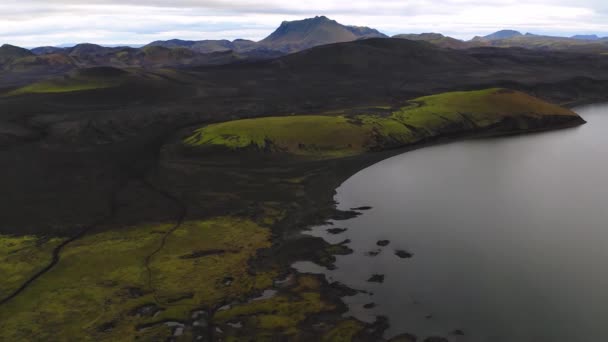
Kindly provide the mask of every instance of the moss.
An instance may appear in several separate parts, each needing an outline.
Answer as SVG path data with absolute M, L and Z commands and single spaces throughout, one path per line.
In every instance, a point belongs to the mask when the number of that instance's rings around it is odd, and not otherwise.
M 358 334 L 362 332 L 365 327 L 361 322 L 355 320 L 349 319 L 351 320 L 346 320 L 339 323 L 336 326 L 323 336 L 322 341 L 325 342 L 348 342 L 352 341 Z
M 184 141 L 190 146 L 213 145 L 219 145 L 234 149 L 253 147 L 263 150 L 270 150 L 280 152 L 286 152 L 298 155 L 311 156 L 319 155 L 324 156 L 342 156 L 358 154 L 364 150 L 364 145 L 372 132 L 369 127 L 363 127 L 350 123 L 346 117 L 316 116 L 293 116 L 289 117 L 275 117 L 240 120 L 206 126 L 194 132 L 195 133 Z
M 521 116 L 560 115 L 576 115 L 569 110 L 540 100 L 520 92 L 494 88 L 480 91 L 458 92 L 453 92 L 419 98 L 413 101 L 413 105 L 405 107 L 393 113 L 392 117 L 398 121 L 435 134 L 439 133 L 444 129 L 455 124 L 468 125 L 475 127 L 486 127 L 496 123 L 507 117 Z
M 118 86 L 121 82 L 111 81 L 89 80 L 70 79 L 66 80 L 58 80 L 44 81 L 31 84 L 8 93 L 9 96 L 23 95 L 26 94 L 49 93 L 61 93 L 82 91 L 100 89 L 109 88 Z
M 229 217 L 224 217 L 202 221 L 186 222 L 167 238 L 165 247 L 151 260 L 152 280 L 150 288 L 145 262 L 147 256 L 157 249 L 161 240 L 172 225 L 139 226 L 110 231 L 84 237 L 67 247 L 56 267 L 42 277 L 16 298 L 0 308 L 0 340 L 55 340 L 59 335 L 65 340 L 91 341 L 108 340 L 114 341 L 133 340 L 134 334 L 142 336 L 170 334 L 170 330 L 161 325 L 137 334 L 134 327 L 170 319 L 188 319 L 192 310 L 202 307 L 218 305 L 224 301 L 246 296 L 250 293 L 271 286 L 274 275 L 272 271 L 256 275 L 248 273 L 248 261 L 255 256 L 258 249 L 269 246 L 270 231 L 250 221 Z M 139 317 L 133 312 L 137 308 L 154 302 L 164 310 L 154 317 Z M 220 256 L 210 256 L 198 258 L 182 258 L 186 254 L 205 249 L 225 250 L 230 252 Z M 229 286 L 223 282 L 228 275 L 233 280 Z
M 260 118 L 234 121 L 210 125 L 196 130 L 183 141 L 185 145 L 194 147 L 209 146 L 222 146 L 233 150 L 249 148 L 267 152 L 281 152 L 299 156 L 319 158 L 334 158 L 354 155 L 369 151 L 398 147 L 415 143 L 430 137 L 473 129 L 486 128 L 501 122 L 506 118 L 536 118 L 547 115 L 556 116 L 576 116 L 570 110 L 548 103 L 520 92 L 503 89 L 494 88 L 480 91 L 454 92 L 418 98 L 407 105 L 385 116 L 371 114 L 348 117 L 343 116 L 317 115 Z M 529 128 L 522 123 L 517 127 L 523 131 Z
M 222 324 L 232 321 L 240 321 L 244 323 L 244 328 L 235 334 L 251 337 L 255 334 L 255 340 L 264 340 L 274 336 L 296 336 L 300 333 L 299 324 L 312 315 L 335 310 L 336 306 L 332 303 L 327 302 L 322 298 L 320 293 L 321 283 L 317 277 L 310 275 L 299 275 L 297 281 L 297 285 L 290 289 L 268 299 L 254 301 L 233 307 L 228 310 L 218 312 L 213 321 L 217 324 Z
M 23 236 L 19 237 L 0 235 L 0 274 L 2 274 L 2 282 L 0 282 L 0 298 L 4 298 L 16 291 L 26 280 L 45 267 L 51 262 L 53 250 L 65 240 L 61 238 L 43 238 L 32 236 Z
M 68 75 L 57 77 L 42 81 L 36 82 L 9 92 L 6 96 L 12 96 L 28 94 L 51 93 L 62 93 L 84 91 L 90 90 L 110 88 L 119 86 L 129 79 L 130 74 L 124 70 L 110 67 L 94 67 L 96 68 L 78 69 Z

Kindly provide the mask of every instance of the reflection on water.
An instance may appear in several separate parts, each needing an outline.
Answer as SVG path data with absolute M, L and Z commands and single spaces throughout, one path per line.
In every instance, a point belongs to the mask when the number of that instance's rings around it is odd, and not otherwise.
M 336 198 L 342 209 L 365 206 L 374 207 L 353 220 L 335 222 L 335 227 L 349 228 L 344 233 L 333 235 L 326 232 L 327 226 L 314 228 L 312 233 L 334 243 L 350 238 L 354 255 L 338 257 L 337 270 L 329 271 L 308 263 L 294 265 L 301 270 L 325 273 L 328 278 L 371 293 L 344 299 L 351 307 L 350 314 L 364 320 L 373 320 L 377 314 L 388 316 L 392 326 L 387 336 L 408 332 L 423 337 L 437 335 L 449 337 L 453 341 L 529 341 L 538 342 L 605 341 L 608 318 L 608 168 L 608 105 L 583 107 L 576 110 L 590 123 L 579 128 L 525 136 L 462 142 L 416 150 L 381 162 L 358 173 L 340 187 Z M 383 284 L 367 282 L 373 274 L 385 275 Z M 400 250 L 412 253 L 413 258 L 401 258 L 394 253 Z M 378 247 L 378 240 L 390 240 L 388 246 Z M 456 330 L 464 331 L 465 336 L 449 335 Z

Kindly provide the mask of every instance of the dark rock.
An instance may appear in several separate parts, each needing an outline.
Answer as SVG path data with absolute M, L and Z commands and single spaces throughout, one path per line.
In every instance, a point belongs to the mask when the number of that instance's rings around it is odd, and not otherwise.
M 331 228 L 326 231 L 330 234 L 335 235 L 343 233 L 347 231 L 349 229 L 345 228 Z
M 405 259 L 414 257 L 413 256 L 413 254 L 404 250 L 397 250 L 396 252 L 395 250 L 395 255 L 399 257 L 400 258 Z
M 194 259 L 215 255 L 221 255 L 226 253 L 226 251 L 224 250 L 219 250 L 214 249 L 210 250 L 200 251 L 195 251 L 190 254 L 185 255 L 178 257 L 181 259 Z
M 176 297 L 170 297 L 166 299 L 167 303 L 171 303 L 169 304 L 175 303 L 188 299 L 192 299 L 194 296 L 194 294 L 192 293 L 183 293 L 185 294 L 174 296 Z
M 142 289 L 135 287 L 128 287 L 130 288 L 126 288 L 129 297 L 132 298 L 138 298 L 144 296 L 144 292 Z
M 372 309 L 376 307 L 376 304 L 374 303 L 367 303 L 369 304 L 365 304 L 363 307 L 366 309 Z
M 332 216 L 331 217 L 332 220 L 338 221 L 342 221 L 351 219 L 361 215 L 360 213 L 353 211 L 341 211 L 337 210 L 339 211 L 334 212 Z
M 465 334 L 462 330 L 458 329 L 454 330 L 451 334 L 451 335 L 458 336 L 464 336 Z
M 113 322 L 109 322 L 105 323 L 98 327 L 98 331 L 101 332 L 108 332 L 112 331 L 115 327 L 116 326 L 116 322 L 112 321 Z
M 330 284 L 331 288 L 338 291 L 338 292 L 341 297 L 348 296 L 354 296 L 360 293 L 360 292 L 361 291 L 355 290 L 339 282 L 334 282 Z
M 222 284 L 225 286 L 231 286 L 234 281 L 234 278 L 232 277 L 226 277 L 222 280 Z
M 375 251 L 370 251 L 366 253 L 365 254 L 365 255 L 370 257 L 374 257 L 378 256 L 381 252 L 381 250 L 373 250 Z
M 130 313 L 130 315 L 140 317 L 153 317 L 159 312 L 163 310 L 163 309 L 159 307 L 155 304 L 146 304 L 133 309 Z
M 448 339 L 440 337 L 429 337 L 425 339 L 424 342 L 449 342 Z
M 390 242 L 389 240 L 381 240 L 377 242 L 377 245 L 383 247 L 387 246 L 391 243 Z
M 432 319 L 433 317 L 434 316 L 430 314 L 424 317 L 427 319 Z
M 370 282 L 383 283 L 385 278 L 385 276 L 383 275 L 375 274 L 367 280 Z
M 416 342 L 417 340 L 417 336 L 411 334 L 405 333 L 406 334 L 399 335 L 389 340 L 389 342 Z

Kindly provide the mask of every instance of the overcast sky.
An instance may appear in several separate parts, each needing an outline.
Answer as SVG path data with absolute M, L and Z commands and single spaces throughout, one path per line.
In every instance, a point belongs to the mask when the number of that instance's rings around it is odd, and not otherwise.
M 241 38 L 259 40 L 271 33 L 283 20 L 294 20 L 321 15 L 325 15 L 344 24 L 374 27 L 387 34 L 431 32 L 439 32 L 466 40 L 476 35 L 484 35 L 500 29 L 511 28 L 533 33 L 558 35 L 589 34 L 608 35 L 608 0 L 347 0 L 145 0 L 0 0 L 0 44 L 7 43 L 28 47 L 85 42 L 104 44 L 144 44 L 154 40 L 175 38 L 196 40 Z

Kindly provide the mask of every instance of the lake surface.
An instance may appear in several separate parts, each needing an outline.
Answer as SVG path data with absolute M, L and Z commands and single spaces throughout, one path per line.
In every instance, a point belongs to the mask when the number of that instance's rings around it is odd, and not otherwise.
M 334 243 L 350 238 L 353 255 L 338 257 L 337 269 L 332 272 L 307 262 L 294 265 L 299 271 L 322 272 L 332 281 L 339 281 L 354 288 L 373 292 L 345 298 L 351 309 L 348 315 L 372 322 L 376 315 L 388 316 L 391 326 L 386 337 L 407 332 L 422 338 L 435 335 L 447 337 L 452 341 L 583 342 L 608 340 L 608 105 L 595 105 L 575 109 L 589 124 L 577 128 L 523 136 L 460 142 L 421 149 L 385 160 L 356 174 L 338 189 L 336 199 L 341 210 L 370 205 L 374 208 L 354 219 L 334 222 L 334 227 L 349 228 L 344 234 L 332 235 L 326 233 L 327 226 L 313 228 L 311 234 L 321 236 Z M 415 254 L 411 259 L 401 259 L 393 253 L 401 249 Z M 374 274 L 386 275 L 383 283 L 371 283 L 367 281 Z M 377 240 L 391 240 L 387 247 L 377 247 Z M 464 336 L 450 335 L 456 329 L 464 331 Z M 379 255 L 371 257 L 366 252 L 381 250 Z M 372 310 L 362 308 L 369 303 L 377 304 Z

